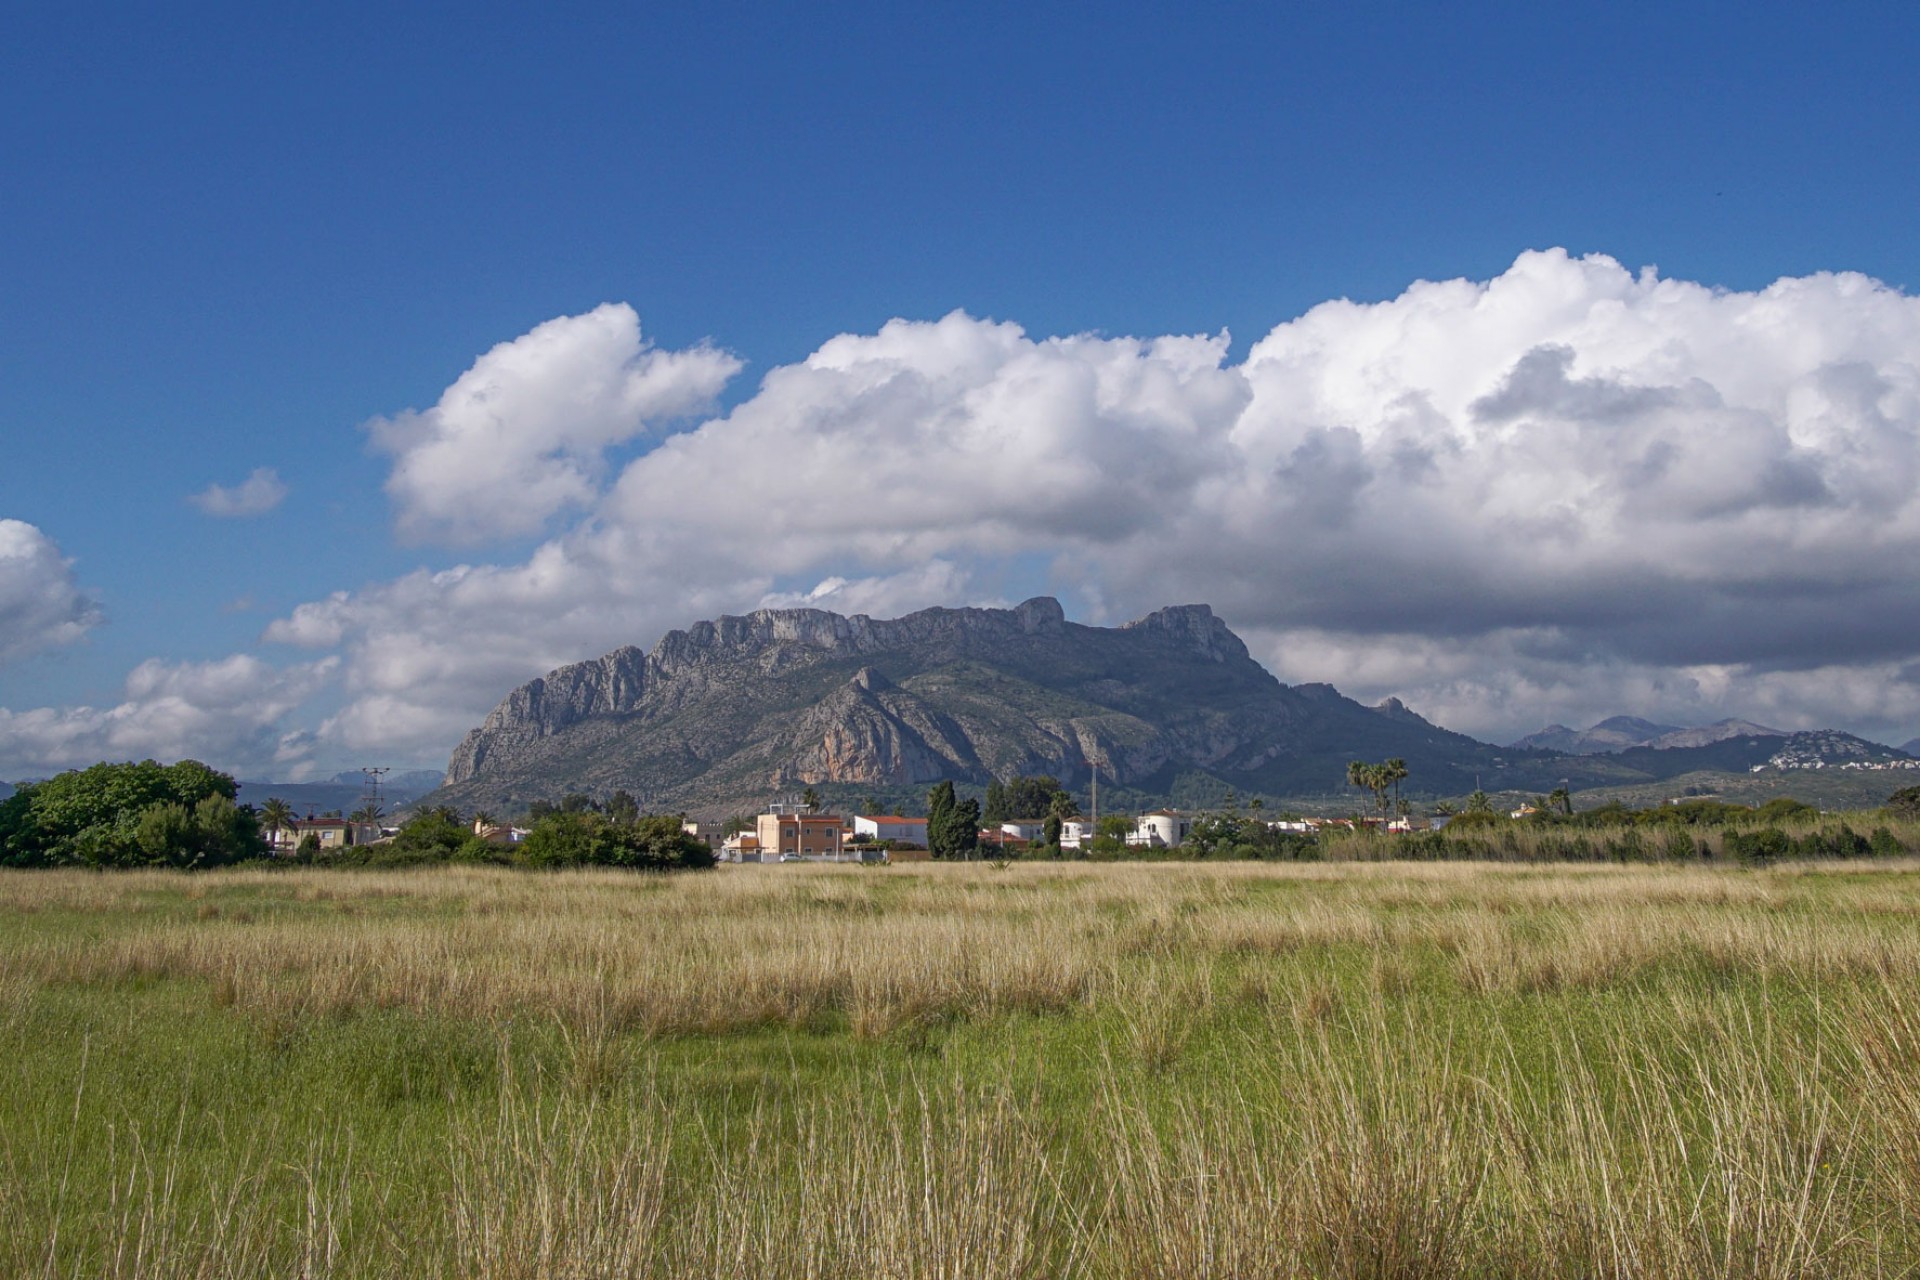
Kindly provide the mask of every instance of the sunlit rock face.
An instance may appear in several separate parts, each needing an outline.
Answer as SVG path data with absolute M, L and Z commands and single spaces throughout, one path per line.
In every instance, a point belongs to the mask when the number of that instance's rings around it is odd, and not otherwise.
M 449 763 L 444 801 L 502 806 L 624 788 L 654 805 L 704 812 L 739 811 L 795 787 L 838 784 L 888 789 L 920 788 L 943 779 L 978 784 L 1023 773 L 1050 773 L 1071 786 L 1087 784 L 1096 765 L 1103 785 L 1165 800 L 1192 785 L 1279 793 L 1339 790 L 1349 757 L 1397 755 L 1418 763 L 1437 787 L 1490 748 L 1436 728 L 1399 704 L 1368 709 L 1323 686 L 1285 687 L 1250 657 L 1240 638 L 1206 605 L 1171 606 L 1115 629 L 1070 623 L 1055 599 L 1037 598 L 1010 609 L 929 609 L 892 620 L 798 608 L 724 617 L 667 634 L 648 653 L 632 647 L 559 669 L 514 691 L 462 742 Z

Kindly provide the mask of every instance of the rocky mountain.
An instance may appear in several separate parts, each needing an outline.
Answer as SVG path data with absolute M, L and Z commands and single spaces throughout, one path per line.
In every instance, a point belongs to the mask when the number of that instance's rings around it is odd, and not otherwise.
M 1555 724 L 1511 744 L 1517 749 L 1551 750 L 1574 755 L 1615 754 L 1637 748 L 1662 750 L 1697 748 L 1732 739 L 1746 737 L 1785 737 L 1785 732 L 1737 719 L 1727 719 L 1703 727 L 1682 727 L 1657 724 L 1634 716 L 1613 716 L 1581 731 Z
M 1069 623 L 1057 601 L 1040 597 L 1010 609 L 930 609 L 890 621 L 800 608 L 721 618 L 666 635 L 648 652 L 630 646 L 553 672 L 514 691 L 457 748 L 433 802 L 510 811 L 575 790 L 601 796 L 623 787 L 651 806 L 718 816 L 815 785 L 828 795 L 918 798 L 940 778 L 976 785 L 1022 773 L 1049 773 L 1082 790 L 1097 759 L 1102 790 L 1159 802 L 1236 790 L 1270 796 L 1341 793 L 1348 760 L 1402 757 L 1418 794 L 1451 794 L 1473 789 L 1478 775 L 1554 775 L 1563 758 L 1506 751 L 1436 727 L 1394 700 L 1369 709 L 1325 685 L 1286 686 L 1250 657 L 1244 643 L 1204 604 L 1166 608 L 1118 629 Z
M 1738 719 L 1725 719 L 1706 726 L 1679 729 L 1654 739 L 1644 745 L 1657 749 L 1682 749 L 1704 747 L 1720 742 L 1741 738 L 1788 737 L 1786 732 Z
M 1515 748 L 1551 750 L 1577 755 L 1608 753 L 1648 744 L 1663 735 L 1680 731 L 1678 726 L 1661 725 L 1635 717 L 1622 715 L 1608 718 L 1583 731 L 1556 724 L 1522 738 L 1512 744 Z

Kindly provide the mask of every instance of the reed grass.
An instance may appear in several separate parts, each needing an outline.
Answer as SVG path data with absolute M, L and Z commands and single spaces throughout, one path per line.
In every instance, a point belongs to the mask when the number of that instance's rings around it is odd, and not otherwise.
M 0 1273 L 10 1276 L 641 1277 L 1465 1277 L 1900 1276 L 1920 1271 L 1920 865 L 1875 860 L 1739 869 L 1692 865 L 1383 863 L 736 869 L 672 879 L 451 867 L 406 872 L 28 873 L 0 876 L 0 1055 L 19 1077 L 0 1097 Z

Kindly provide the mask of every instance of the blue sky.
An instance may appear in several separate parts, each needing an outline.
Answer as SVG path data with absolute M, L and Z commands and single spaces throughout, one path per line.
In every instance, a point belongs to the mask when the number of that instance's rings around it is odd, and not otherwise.
M 632 504 L 658 489 L 627 464 L 746 405 L 778 417 L 760 382 L 844 336 L 964 313 L 1019 325 L 1026 335 L 1232 335 L 1217 364 L 1236 370 L 1268 333 L 1335 298 L 1387 305 L 1420 281 L 1504 279 L 1524 252 L 1559 248 L 1739 295 L 1817 273 L 1862 272 L 1902 300 L 1916 288 L 1916 10 L 1892 5 L 1354 6 L 1256 14 L 1246 6 L 717 6 L 685 11 L 392 7 L 274 12 L 258 6 L 24 6 L 0 46 L 0 515 L 37 531 L 15 586 L 66 612 L 0 607 L 0 769 L 19 774 L 80 761 L 74 751 L 192 749 L 245 772 L 442 761 L 460 723 L 526 675 L 702 616 L 854 583 L 821 602 L 887 609 L 1058 591 L 1075 617 L 1109 622 L 1183 595 L 1196 580 L 1178 561 L 1113 557 L 1122 532 L 1085 536 L 1007 514 L 884 548 L 784 528 L 756 574 L 668 550 Z M 1396 692 L 1456 727 L 1498 735 L 1593 712 L 1837 722 L 1898 741 L 1920 730 L 1920 698 L 1870 694 L 1915 662 L 1872 628 L 1836 644 L 1809 619 L 1756 647 L 1718 639 L 1672 581 L 1648 589 L 1667 603 L 1624 628 L 1584 623 L 1564 600 L 1531 616 L 1496 580 L 1400 561 L 1398 583 L 1359 582 L 1373 600 L 1434 596 L 1430 606 L 1375 610 L 1261 582 L 1286 554 L 1251 532 L 1219 607 L 1285 679 L 1332 678 L 1363 696 Z M 729 352 L 742 369 L 666 416 L 577 454 L 597 496 L 453 536 L 390 492 L 403 445 L 380 451 L 365 423 L 431 407 L 491 348 L 608 302 L 630 305 L 652 350 Z M 444 644 L 417 679 L 446 685 L 383 738 L 380 707 L 415 678 L 377 658 L 404 640 L 392 584 L 462 565 L 512 570 L 615 527 L 662 556 L 595 614 L 589 589 L 475 615 L 476 648 L 513 632 L 487 670 L 450 674 Z M 1844 574 L 1806 545 L 1835 504 L 1903 537 L 1909 516 L 1826 477 L 1825 499 L 1777 517 L 1810 531 L 1757 575 L 1701 551 L 1682 577 L 1723 597 L 1728 632 L 1751 633 L 1736 604 L 1845 578 L 1842 614 L 1900 597 L 1899 540 Z M 1653 377 L 1537 316 L 1542 333 L 1484 353 L 1483 396 L 1540 344 L 1572 343 L 1570 376 Z M 1899 383 L 1908 307 L 1863 323 L 1862 352 L 1827 352 L 1802 381 L 1863 364 Z M 212 516 L 188 498 L 271 467 L 286 497 L 258 516 Z M 294 610 L 343 591 L 358 610 L 334 646 L 286 643 Z M 1615 545 L 1584 558 L 1586 586 L 1628 580 L 1647 566 Z M 524 631 L 519 608 L 559 609 L 579 625 Z M 1494 522 L 1529 502 L 1507 494 L 1467 514 Z M 1755 461 L 1763 487 L 1807 459 Z M 691 475 L 727 475 L 719 443 Z M 1326 455 L 1288 436 L 1296 465 Z M 1795 323 L 1834 331 L 1811 302 Z M 1799 384 L 1752 394 L 1790 403 Z M 1669 531 L 1683 561 L 1699 540 Z

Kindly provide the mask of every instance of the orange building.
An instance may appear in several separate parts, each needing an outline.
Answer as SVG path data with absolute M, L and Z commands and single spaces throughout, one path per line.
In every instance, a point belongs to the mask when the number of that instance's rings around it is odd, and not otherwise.
M 783 805 L 776 805 L 756 818 L 756 834 L 761 861 L 795 858 L 811 860 L 841 859 L 845 835 L 844 821 L 840 816 L 792 810 Z

